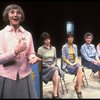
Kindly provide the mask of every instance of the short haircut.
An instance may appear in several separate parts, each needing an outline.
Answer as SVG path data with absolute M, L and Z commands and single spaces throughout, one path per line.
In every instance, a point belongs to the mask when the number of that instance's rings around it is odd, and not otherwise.
M 3 14 L 3 18 L 5 22 L 9 22 L 8 18 L 8 14 L 11 9 L 18 9 L 20 12 L 22 16 L 21 21 L 22 23 L 24 21 L 25 17 L 24 11 L 23 10 L 20 6 L 15 4 L 10 4 L 12 5 L 8 5 L 4 10 Z
M 93 34 L 91 32 L 87 32 L 84 36 L 84 40 L 85 39 L 89 36 L 91 36 L 93 40 Z
M 72 37 L 74 38 L 74 34 L 71 32 L 70 31 L 67 35 L 67 38 Z
M 48 38 L 50 38 L 50 37 L 49 33 L 45 32 L 44 31 L 41 35 L 41 37 L 42 41 L 43 41 Z

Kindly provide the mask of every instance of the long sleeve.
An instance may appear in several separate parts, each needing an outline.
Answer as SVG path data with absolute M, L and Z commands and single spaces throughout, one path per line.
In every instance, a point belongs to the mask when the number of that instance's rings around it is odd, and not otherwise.
M 95 59 L 98 61 L 99 61 L 99 57 L 96 49 L 94 45 L 93 46 L 93 51 L 95 55 Z
M 91 58 L 87 55 L 86 50 L 84 45 L 82 45 L 81 47 L 81 51 L 80 49 L 82 55 L 86 60 L 92 62 L 90 61 L 94 61 L 95 60 Z
M 32 40 L 32 35 L 30 33 L 30 39 L 29 50 L 28 48 L 27 53 L 28 59 L 30 59 L 36 56 L 35 54 L 34 43 L 33 38 Z
M 65 58 L 63 58 L 63 61 L 68 64 L 71 65 L 71 62 Z
M 4 64 L 10 62 L 8 61 L 14 60 L 14 59 L 16 56 L 15 52 L 13 51 L 15 50 L 9 51 L 8 52 L 3 49 L 5 49 L 5 45 L 6 45 L 5 41 L 2 35 L 4 34 L 2 33 L 0 33 L 0 64 Z
M 76 45 L 75 52 L 75 61 L 76 63 L 79 62 L 78 55 L 78 50 Z
M 16 56 L 14 51 L 10 51 L 10 52 L 0 54 L 0 64 L 5 64 L 13 60 L 14 60 L 14 59 Z
M 72 64 L 71 63 L 66 57 L 66 49 L 63 45 L 62 50 L 62 57 L 63 61 L 67 64 L 62 64 L 65 66 L 68 64 Z
M 78 57 L 75 57 L 75 62 L 77 63 L 79 61 Z

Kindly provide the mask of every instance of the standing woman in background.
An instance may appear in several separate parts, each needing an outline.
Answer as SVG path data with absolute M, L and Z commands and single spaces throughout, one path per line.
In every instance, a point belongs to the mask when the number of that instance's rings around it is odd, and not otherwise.
M 24 98 L 28 99 L 33 98 L 37 98 L 34 88 L 34 87 L 31 75 L 32 70 L 30 66 L 30 64 L 34 64 L 37 60 L 41 60 L 35 54 L 34 48 L 33 41 L 31 33 L 26 30 L 21 26 L 19 25 L 24 21 L 25 15 L 24 17 L 24 13 L 21 7 L 15 4 L 11 4 L 6 7 L 3 13 L 3 18 L 8 24 L 5 28 L 0 31 L 0 98 L 5 98 L 9 99 L 16 98 L 16 99 L 20 98 Z
M 47 85 L 48 81 L 53 81 L 53 92 L 52 97 L 55 99 L 59 99 L 60 97 L 60 77 L 58 72 L 58 68 L 56 67 L 57 61 L 56 52 L 56 48 L 55 47 L 51 45 L 51 41 L 50 36 L 47 32 L 43 32 L 41 36 L 43 43 L 43 45 L 42 46 L 38 48 L 38 53 L 42 58 L 42 73 L 43 77 L 42 75 L 43 80 Z

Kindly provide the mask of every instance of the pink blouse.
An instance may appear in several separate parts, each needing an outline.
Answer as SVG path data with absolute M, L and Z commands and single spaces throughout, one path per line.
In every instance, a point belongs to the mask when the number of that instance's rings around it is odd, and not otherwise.
M 16 80 L 17 72 L 19 73 L 19 78 L 21 79 L 25 77 L 31 73 L 32 71 L 32 70 L 29 63 L 28 64 L 28 60 L 35 56 L 34 46 L 31 33 L 26 30 L 21 26 L 20 25 L 19 29 L 15 32 L 12 26 L 7 25 L 5 28 L 0 31 L 0 76 L 12 79 L 12 80 Z M 14 49 L 18 42 L 18 40 L 23 38 L 24 37 L 27 45 L 27 49 L 24 51 L 17 55 L 15 54 Z

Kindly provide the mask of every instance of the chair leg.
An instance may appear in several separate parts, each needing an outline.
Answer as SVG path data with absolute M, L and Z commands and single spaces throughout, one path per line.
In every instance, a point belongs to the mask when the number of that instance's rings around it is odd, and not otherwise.
M 62 92 L 62 94 L 64 94 L 64 90 L 62 82 L 62 79 L 60 77 L 61 82 Z
M 83 78 L 82 81 L 83 85 L 85 88 L 85 84 Z
M 67 93 L 68 93 L 68 89 L 66 85 L 64 78 L 63 80 L 65 86 L 66 92 Z
M 73 83 L 76 77 L 76 74 L 73 79 Z
M 85 73 L 84 71 L 84 75 L 86 82 L 86 83 L 88 87 L 88 83 L 87 78 Z
M 65 86 L 66 92 L 67 94 L 68 92 L 68 90 L 64 79 L 61 79 L 61 84 L 62 90 L 62 94 L 64 94 L 64 90 L 62 82 L 63 81 Z
M 94 72 L 91 72 L 90 76 L 94 76 Z
M 84 68 L 82 68 L 82 72 L 84 73 L 84 77 L 86 82 L 87 87 L 88 86 L 88 82 L 87 79 Z M 85 85 L 84 80 L 82 80 L 83 82 L 84 87 Z
M 85 72 L 86 71 L 83 71 L 85 80 L 86 82 L 86 86 L 88 86 L 88 83 L 87 78 Z M 82 80 L 83 82 L 84 87 L 85 85 L 84 80 Z

